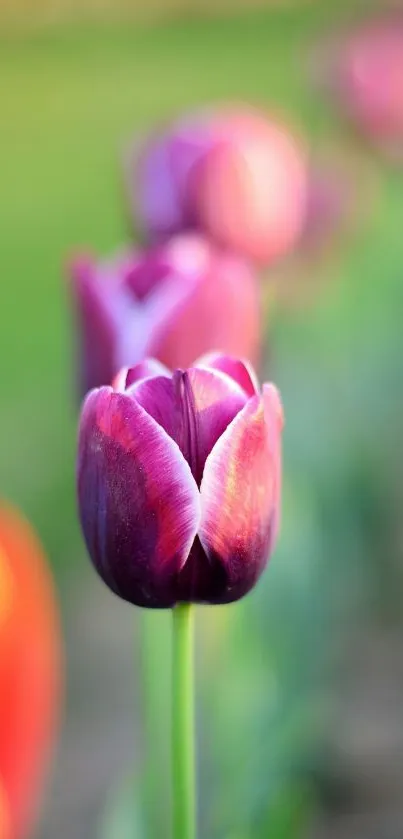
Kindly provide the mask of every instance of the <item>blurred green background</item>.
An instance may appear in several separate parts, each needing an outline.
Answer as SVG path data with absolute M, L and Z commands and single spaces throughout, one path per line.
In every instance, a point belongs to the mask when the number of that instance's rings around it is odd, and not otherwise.
M 276 280 L 287 282 L 293 270 L 303 284 L 313 272 L 318 291 L 296 307 L 281 300 L 269 310 L 267 371 L 281 387 L 286 411 L 284 524 L 282 540 L 263 583 L 224 623 L 227 647 L 219 652 L 223 689 L 212 679 L 208 624 L 220 631 L 222 617 L 200 617 L 202 656 L 201 767 L 203 836 L 225 836 L 230 839 L 361 836 L 361 820 L 344 832 L 348 812 L 363 820 L 363 835 L 385 837 L 387 820 L 398 810 L 392 829 L 401 832 L 400 801 L 392 796 L 402 779 L 403 749 L 398 711 L 403 679 L 399 654 L 402 580 L 402 347 L 403 176 L 367 148 L 312 85 L 312 66 L 318 41 L 352 15 L 351 4 L 310 2 L 202 17 L 199 4 L 148 25 L 134 21 L 96 22 L 100 10 L 90 8 L 84 22 L 31 27 L 35 21 L 28 6 L 21 26 L 0 30 L 1 174 L 0 233 L 1 492 L 23 508 L 40 532 L 56 574 L 66 630 L 68 678 L 65 726 L 53 788 L 38 837 L 94 835 L 105 791 L 129 763 L 132 748 L 141 767 L 141 691 L 138 677 L 130 675 L 132 613 L 106 593 L 87 567 L 75 514 L 74 469 L 77 406 L 74 373 L 74 338 L 64 266 L 72 250 L 86 246 L 105 253 L 131 235 L 123 194 L 120 162 L 129 139 L 177 113 L 210 102 L 235 98 L 273 108 L 304 134 L 313 154 L 331 146 L 352 159 L 352 196 L 370 196 L 354 230 L 325 260 L 291 264 Z M 374 811 L 372 789 L 381 773 L 386 791 Z M 132 741 L 127 737 L 132 701 L 138 712 Z

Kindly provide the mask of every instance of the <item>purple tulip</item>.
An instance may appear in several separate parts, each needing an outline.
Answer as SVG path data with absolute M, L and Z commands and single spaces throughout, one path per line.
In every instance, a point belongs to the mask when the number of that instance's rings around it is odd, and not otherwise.
M 116 594 L 135 605 L 152 608 L 169 608 L 180 602 L 229 603 L 242 597 L 254 586 L 265 567 L 277 536 L 280 503 L 282 407 L 275 385 L 265 384 L 261 394 L 253 372 L 246 363 L 219 354 L 201 358 L 193 367 L 172 373 L 153 360 L 147 360 L 133 368 L 122 370 L 111 387 L 96 388 L 86 397 L 80 422 L 78 464 L 78 494 L 81 523 L 89 554 L 100 576 Z
M 183 235 L 172 239 L 164 245 L 139 254 L 134 252 L 123 253 L 109 262 L 98 263 L 87 257 L 76 259 L 71 267 L 72 287 L 78 318 L 80 344 L 81 393 L 98 386 L 109 383 L 121 367 L 135 364 L 146 356 L 153 356 L 171 368 L 187 367 L 201 354 L 215 347 L 227 353 L 251 358 L 254 363 L 258 360 L 261 332 L 258 280 L 245 262 L 230 253 L 221 251 L 198 235 Z

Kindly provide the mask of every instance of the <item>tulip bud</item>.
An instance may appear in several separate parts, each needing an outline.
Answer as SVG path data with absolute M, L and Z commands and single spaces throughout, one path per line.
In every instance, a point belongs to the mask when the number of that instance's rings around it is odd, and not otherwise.
M 238 253 L 247 259 L 266 264 L 283 255 L 293 248 L 302 227 L 306 187 L 305 159 L 301 145 L 283 125 L 255 109 L 245 106 L 228 106 L 197 113 L 175 123 L 159 136 L 152 139 L 139 156 L 132 155 L 127 180 L 132 211 L 149 236 L 160 238 L 182 230 L 196 229 L 211 238 L 219 245 Z
M 260 264 L 269 264 L 293 249 L 301 230 L 304 216 L 306 193 L 306 174 L 304 156 L 298 143 L 284 127 L 252 110 L 224 114 L 216 127 L 217 133 L 216 142 L 198 162 L 194 175 L 194 201 L 198 226 L 220 244 L 231 249 Z
M 385 151 L 402 159 L 403 151 L 403 19 L 401 13 L 365 22 L 346 35 L 332 48 L 333 58 L 327 73 L 327 86 L 336 97 L 342 109 L 363 133 Z
M 30 527 L 15 510 L 0 503 L 0 838 L 15 839 L 28 835 L 36 815 L 39 795 L 53 740 L 59 700 L 60 682 L 60 657 L 59 625 L 53 587 L 42 551 Z
M 209 355 L 185 371 L 179 369 L 172 373 L 149 360 L 118 375 L 113 386 L 91 391 L 84 404 L 80 421 L 77 477 L 80 518 L 88 552 L 100 576 L 117 595 L 137 605 L 152 608 L 169 608 L 179 602 L 226 603 L 240 599 L 255 585 L 267 562 L 277 535 L 280 501 L 282 408 L 276 387 L 266 384 L 260 393 L 254 374 L 247 364 L 222 355 Z
M 229 354 L 244 355 L 257 362 L 259 353 L 261 331 L 260 320 L 259 289 L 257 279 L 245 262 L 229 253 L 220 251 L 199 236 L 183 235 L 172 239 L 164 245 L 139 254 L 132 252 L 124 253 L 109 262 L 96 263 L 89 258 L 76 259 L 71 268 L 72 286 L 77 311 L 81 346 L 81 393 L 93 387 L 109 383 L 121 367 L 135 364 L 147 356 L 153 356 L 171 368 L 188 366 L 199 355 L 216 346 Z
M 9 811 L 6 794 L 2 788 L 1 781 L 0 784 L 0 839 L 11 839 L 11 831 L 9 815 Z

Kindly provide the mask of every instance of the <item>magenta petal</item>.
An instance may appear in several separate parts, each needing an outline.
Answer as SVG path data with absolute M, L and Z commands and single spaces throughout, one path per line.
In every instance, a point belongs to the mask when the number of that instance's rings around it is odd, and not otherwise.
M 206 367 L 210 369 L 215 369 L 225 373 L 238 383 L 249 396 L 255 395 L 259 390 L 259 384 L 255 373 L 249 362 L 215 352 L 211 352 L 206 354 L 199 358 L 195 364 L 198 367 Z
M 147 358 L 132 367 L 128 369 L 125 383 L 127 388 L 139 381 L 150 377 L 161 376 L 171 377 L 171 371 L 164 365 L 154 358 Z
M 129 173 L 129 187 L 133 210 L 137 210 L 146 232 L 153 236 L 162 237 L 194 227 L 192 200 L 191 176 L 197 162 L 202 157 L 210 143 L 209 128 L 204 124 L 204 120 L 192 118 L 173 125 L 164 133 L 151 139 L 140 154 L 137 164 L 138 177 L 133 180 Z
M 177 443 L 185 458 L 189 462 L 193 476 L 198 484 L 201 480 L 206 459 L 214 445 L 229 423 L 245 404 L 247 396 L 237 383 L 221 372 L 207 369 L 192 368 L 186 372 L 176 371 L 171 380 L 161 376 L 141 381 L 131 392 L 138 402 L 165 430 Z
M 199 532 L 200 540 L 210 562 L 218 564 L 223 572 L 221 590 L 216 592 L 215 603 L 231 602 L 243 596 L 253 587 L 267 563 L 277 527 L 280 480 L 280 461 L 281 409 L 279 397 L 275 388 L 271 386 L 263 397 L 252 397 L 222 435 L 207 459 L 201 486 L 202 517 Z
M 188 370 L 184 377 L 184 390 L 188 395 L 190 410 L 194 411 L 195 437 L 197 441 L 197 465 L 194 474 L 198 484 L 201 480 L 206 460 L 216 442 L 239 411 L 244 407 L 246 400 L 245 394 L 241 387 L 234 381 L 218 371 L 203 369 L 194 366 Z
M 130 388 L 129 392 L 131 396 L 164 430 L 176 443 L 180 435 L 179 428 L 182 423 L 182 407 L 175 389 L 172 377 L 168 378 L 165 376 L 157 376 L 155 377 L 142 379 L 135 383 Z
M 152 358 L 147 358 L 132 367 L 123 367 L 114 378 L 112 382 L 112 386 L 115 391 L 124 392 L 131 387 L 144 379 L 157 376 L 165 376 L 170 378 L 172 374 L 171 371 L 157 360 Z
M 154 138 L 140 156 L 138 164 L 138 176 L 134 185 L 130 183 L 131 200 L 137 216 L 137 209 L 148 233 L 160 235 L 166 235 L 181 228 L 184 222 L 180 191 L 171 162 L 171 154 L 170 139 L 164 136 L 160 138 Z
M 280 521 L 281 505 L 282 452 L 281 445 L 281 436 L 284 424 L 284 418 L 282 405 L 278 390 L 273 384 L 263 384 L 263 393 L 264 407 L 269 437 L 269 443 L 274 459 L 274 516 L 270 547 L 272 547 L 277 539 Z
M 195 267 L 195 274 L 190 277 L 190 270 L 182 271 L 182 278 L 187 281 L 187 293 L 182 279 L 183 290 L 174 306 L 164 303 L 165 317 L 160 319 L 158 328 L 150 335 L 149 354 L 161 359 L 171 370 L 178 367 L 187 368 L 194 364 L 195 360 L 208 350 L 216 349 L 237 357 L 246 357 L 256 363 L 260 355 L 261 333 L 261 311 L 259 287 L 255 273 L 241 260 L 231 254 L 220 252 L 208 245 L 207 241 L 193 238 L 187 249 Z M 177 285 L 181 271 L 178 270 Z M 181 255 L 185 263 L 185 252 Z
M 116 329 L 113 300 L 107 283 L 103 283 L 98 279 L 96 267 L 90 257 L 77 257 L 70 265 L 71 284 L 74 296 L 79 326 L 79 337 L 82 345 L 81 352 L 81 375 L 80 390 L 83 395 L 91 388 L 110 383 L 116 371 Z
M 156 422 L 129 396 L 114 392 L 109 388 L 102 388 L 89 394 L 83 408 L 80 426 L 78 468 L 78 493 L 81 522 L 89 553 L 101 577 L 116 594 L 137 605 L 158 608 L 171 607 L 175 601 L 175 579 L 186 561 L 196 533 L 200 517 L 200 502 L 199 493 L 188 466 L 176 445 Z

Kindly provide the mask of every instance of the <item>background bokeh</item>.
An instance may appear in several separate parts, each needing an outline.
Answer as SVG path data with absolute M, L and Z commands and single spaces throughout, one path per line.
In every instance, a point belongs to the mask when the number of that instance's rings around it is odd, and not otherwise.
M 199 727 L 202 836 L 236 839 L 307 837 L 322 839 L 401 837 L 403 818 L 400 792 L 403 779 L 402 626 L 403 541 L 402 350 L 403 172 L 366 145 L 315 83 L 318 47 L 329 34 L 369 9 L 340 2 L 262 4 L 254 11 L 229 2 L 211 17 L 200 2 L 155 8 L 152 22 L 144 22 L 139 0 L 108 10 L 106 4 L 42 4 L 5 4 L 0 11 L 0 156 L 1 166 L 0 237 L 1 493 L 21 506 L 39 530 L 55 573 L 62 606 L 68 674 L 64 727 L 37 839 L 96 836 L 109 793 L 132 765 L 141 777 L 144 753 L 139 616 L 107 592 L 89 568 L 75 516 L 74 471 L 77 401 L 74 361 L 75 342 L 64 266 L 71 250 L 84 245 L 106 253 L 131 235 L 122 182 L 121 160 L 130 139 L 184 110 L 224 99 L 246 100 L 278 112 L 304 136 L 312 154 L 345 162 L 346 184 L 355 206 L 354 224 L 318 255 L 297 256 L 267 272 L 267 350 L 264 372 L 280 385 L 286 412 L 283 534 L 270 568 L 255 592 L 236 608 L 199 610 Z M 164 741 L 164 697 L 155 713 Z M 156 615 L 154 624 L 166 635 L 168 615 Z

